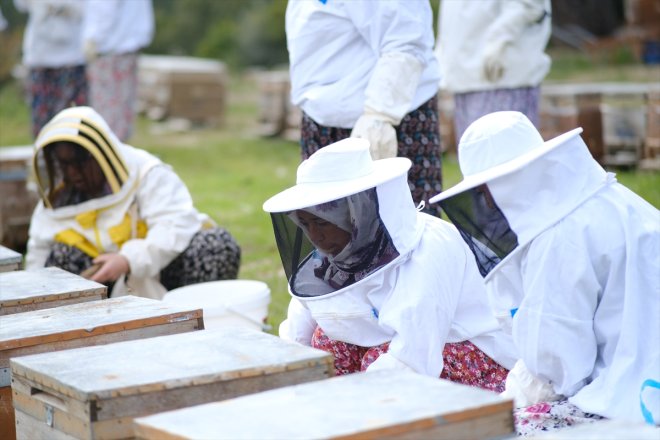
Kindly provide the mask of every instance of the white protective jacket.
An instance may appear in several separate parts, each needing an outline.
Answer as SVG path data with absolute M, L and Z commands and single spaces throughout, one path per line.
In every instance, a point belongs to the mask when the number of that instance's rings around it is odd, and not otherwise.
M 441 78 L 440 87 L 454 93 L 464 93 L 485 90 L 539 86 L 548 72 L 551 64 L 549 56 L 544 52 L 551 33 L 550 0 L 484 0 L 474 1 L 452 0 L 441 0 L 438 23 L 438 35 L 436 51 L 440 64 Z M 484 75 L 484 63 L 489 49 L 504 43 L 507 44 L 501 56 L 501 63 L 504 69 L 503 75 L 497 82 L 489 82 Z
M 660 382 L 660 212 L 622 185 L 594 161 L 580 136 L 576 137 L 517 171 L 488 182 L 490 192 L 518 238 L 519 246 L 486 276 L 487 286 L 495 312 L 505 317 L 511 309 L 518 309 L 512 321 L 512 331 L 518 354 L 532 374 L 552 384 L 555 392 L 565 396 L 582 410 L 609 418 L 642 420 L 641 403 L 649 410 L 657 422 L 660 418 L 660 390 L 643 385 L 649 380 Z
M 122 54 L 136 52 L 150 44 L 154 35 L 155 23 L 152 0 L 85 0 L 85 17 L 82 37 L 84 42 L 92 41 L 98 54 Z
M 280 336 L 310 346 L 312 333 L 318 323 L 329 338 L 367 347 L 375 346 L 390 341 L 389 352 L 379 357 L 369 368 L 396 368 L 407 369 L 438 378 L 443 368 L 442 352 L 445 344 L 469 340 L 504 367 L 511 368 L 515 362 L 512 342 L 509 336 L 501 331 L 488 306 L 483 280 L 476 267 L 473 256 L 454 227 L 441 219 L 417 212 L 411 202 L 405 174 L 377 187 L 380 216 L 400 256 L 365 278 L 347 287 L 321 296 L 305 297 L 292 295 L 288 317 L 280 327 Z M 312 276 L 307 282 L 322 282 Z
M 92 257 L 105 252 L 118 252 L 129 260 L 130 274 L 115 284 L 112 297 L 128 293 L 160 299 L 165 291 L 159 280 L 159 273 L 189 245 L 191 239 L 209 219 L 194 208 L 190 194 L 185 185 L 169 166 L 147 152 L 122 143 L 116 137 L 96 111 L 88 107 L 75 107 L 60 112 L 41 132 L 35 144 L 35 158 L 46 145 L 57 140 L 66 140 L 78 143 L 107 159 L 102 168 L 108 170 L 105 174 L 116 176 L 112 194 L 78 204 L 52 209 L 45 196 L 36 207 L 31 221 L 26 259 L 26 269 L 42 268 L 56 240 L 79 248 Z M 43 195 L 46 183 L 43 176 L 37 180 Z
M 411 56 L 421 63 L 422 69 L 418 84 L 406 113 L 417 108 L 436 94 L 438 90 L 439 70 L 433 51 L 434 40 L 431 8 L 427 1 L 334 0 L 324 1 L 290 0 L 287 6 L 285 23 L 290 64 L 291 90 L 291 101 L 319 124 L 326 126 L 352 128 L 365 109 L 365 91 L 380 58 L 385 54 Z
M 86 64 L 81 39 L 83 22 L 84 4 L 78 0 L 14 0 L 15 8 L 20 11 L 28 13 L 28 19 L 23 40 L 23 54 L 22 61 L 25 66 L 32 68 L 52 68 L 76 66 Z

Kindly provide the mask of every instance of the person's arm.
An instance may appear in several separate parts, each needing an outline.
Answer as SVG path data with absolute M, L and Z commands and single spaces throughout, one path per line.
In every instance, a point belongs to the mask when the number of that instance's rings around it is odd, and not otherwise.
M 483 286 L 471 255 L 458 234 L 453 227 L 427 227 L 421 244 L 413 253 L 406 265 L 406 270 L 398 270 L 392 275 L 397 277 L 396 281 L 387 279 L 387 283 L 396 283 L 396 288 L 379 313 L 379 325 L 392 331 L 394 335 L 390 343 L 387 355 L 380 361 L 376 361 L 368 369 L 378 369 L 385 366 L 402 369 L 410 368 L 418 373 L 439 378 L 443 368 L 443 350 L 451 329 L 459 300 L 466 285 L 470 284 L 469 280 L 476 280 Z M 485 291 L 469 292 L 475 295 L 485 295 Z
M 365 101 L 363 113 L 354 125 L 351 136 L 365 138 L 371 142 L 371 153 L 374 159 L 397 156 L 398 144 L 394 126 L 399 125 L 402 119 L 410 110 L 425 63 L 424 52 L 433 45 L 432 13 L 428 2 L 390 1 L 373 1 L 371 2 L 347 3 L 346 7 L 357 28 L 379 58 L 374 68 L 365 91 Z
M 142 239 L 138 238 L 127 241 L 122 247 L 119 253 L 129 261 L 131 276 L 141 277 L 154 277 L 189 245 L 191 239 L 201 228 L 201 222 L 197 212 L 193 206 L 193 201 L 184 183 L 169 166 L 160 164 L 154 167 L 143 177 L 137 195 L 139 217 L 146 222 L 148 230 L 146 237 Z
M 288 308 L 287 317 L 280 325 L 278 335 L 283 339 L 293 341 L 307 346 L 311 346 L 311 341 L 313 333 L 317 326 L 316 322 L 312 317 L 310 312 L 295 298 L 291 298 Z
M 509 0 L 502 3 L 500 14 L 494 20 L 488 31 L 488 43 L 484 49 L 483 56 L 483 75 L 489 82 L 497 82 L 503 75 L 507 67 L 504 62 L 504 52 L 507 46 L 520 39 L 525 29 L 545 20 L 549 20 L 550 8 L 549 3 L 545 0 Z
M 25 270 L 32 270 L 44 267 L 47 259 L 50 253 L 53 242 L 49 241 L 43 240 L 38 233 L 43 226 L 40 221 L 44 209 L 42 203 L 39 201 L 32 215 L 29 232 L 29 236 L 25 258 Z
M 550 383 L 556 393 L 569 397 L 583 387 L 593 370 L 597 355 L 597 344 L 593 320 L 597 305 L 600 286 L 590 262 L 590 256 L 587 249 L 559 224 L 536 238 L 531 244 L 523 261 L 522 276 L 525 296 L 513 320 L 513 335 L 518 353 L 529 371 L 540 379 Z

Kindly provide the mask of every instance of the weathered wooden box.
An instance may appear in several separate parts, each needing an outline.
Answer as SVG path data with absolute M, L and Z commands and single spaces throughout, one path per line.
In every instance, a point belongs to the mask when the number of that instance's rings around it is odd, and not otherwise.
M 72 304 L 89 301 L 105 299 L 107 295 L 107 287 L 99 283 L 91 281 L 61 269 L 52 267 L 30 271 L 17 271 L 0 273 L 0 316 Z
M 21 254 L 1 245 L 0 246 L 0 273 L 5 272 L 19 270 L 22 260 L 22 256 Z M 3 292 L 0 288 L 0 294 Z
M 140 416 L 230 398 L 283 386 L 323 379 L 334 374 L 333 359 L 328 353 L 281 339 L 272 335 L 246 328 L 229 327 L 220 329 L 147 339 L 11 359 L 13 396 L 17 423 L 17 438 L 28 440 L 37 438 L 60 439 L 116 439 L 133 437 L 133 419 Z
M 216 402 L 135 419 L 136 438 L 153 440 L 170 439 L 326 439 L 330 438 L 353 439 L 403 438 L 410 439 L 477 439 L 500 438 L 514 433 L 512 409 L 512 401 L 506 400 L 495 393 L 413 373 L 393 370 L 382 370 L 374 372 L 358 373 L 291 387 L 287 387 L 221 402 Z
M 157 300 L 131 296 L 92 301 L 52 308 L 0 316 L 0 439 L 10 439 L 14 437 L 14 410 L 12 406 L 12 399 L 10 373 L 10 360 L 20 356 L 49 352 L 45 355 L 48 360 L 53 352 L 66 349 L 191 331 L 203 328 L 202 310 L 188 307 L 166 304 Z M 77 361 L 80 368 L 86 368 L 89 359 L 82 358 Z M 111 363 L 117 363 L 115 358 Z

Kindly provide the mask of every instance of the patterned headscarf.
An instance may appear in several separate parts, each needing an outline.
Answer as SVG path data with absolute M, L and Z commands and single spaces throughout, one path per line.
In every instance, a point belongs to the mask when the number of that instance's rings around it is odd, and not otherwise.
M 399 255 L 378 213 L 378 201 L 375 187 L 344 198 L 303 209 L 303 210 L 326 220 L 351 233 L 351 240 L 341 252 L 335 256 L 321 254 L 320 264 L 314 268 L 314 275 L 323 280 L 336 289 L 340 289 L 352 284 L 366 277 L 394 259 Z M 290 216 L 295 223 L 304 230 L 296 214 L 292 212 Z

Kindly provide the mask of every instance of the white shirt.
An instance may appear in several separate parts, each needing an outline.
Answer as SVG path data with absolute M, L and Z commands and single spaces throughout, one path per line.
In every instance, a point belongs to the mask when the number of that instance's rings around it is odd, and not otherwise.
M 390 52 L 403 52 L 416 57 L 423 65 L 423 72 L 409 111 L 417 108 L 436 94 L 438 89 L 439 73 L 437 62 L 433 53 L 434 40 L 431 8 L 427 0 L 384 1 L 374 0 L 359 0 L 353 1 L 329 0 L 325 3 L 317 0 L 290 0 L 287 6 L 285 22 L 290 63 L 291 91 L 291 101 L 320 125 L 348 128 L 352 128 L 364 109 L 364 92 L 377 61 L 382 54 Z
M 135 52 L 149 45 L 153 37 L 155 25 L 152 0 L 85 0 L 85 17 L 82 37 L 83 41 L 93 40 L 98 54 L 121 54 Z

